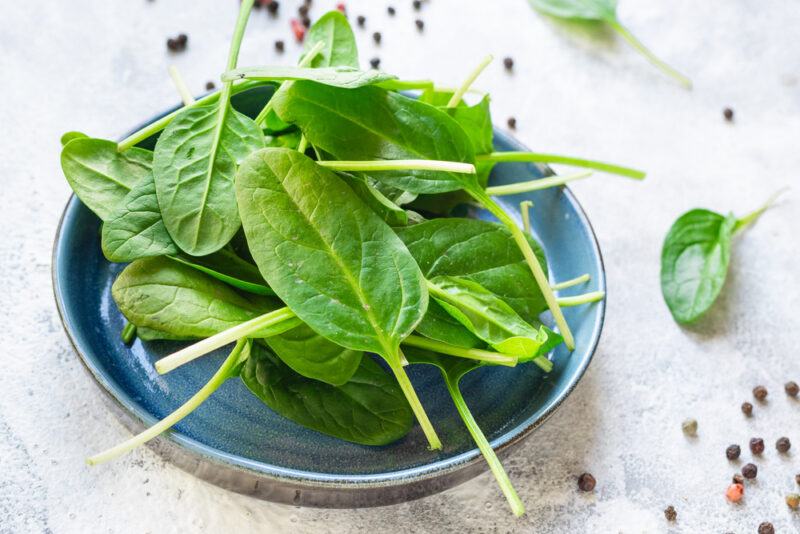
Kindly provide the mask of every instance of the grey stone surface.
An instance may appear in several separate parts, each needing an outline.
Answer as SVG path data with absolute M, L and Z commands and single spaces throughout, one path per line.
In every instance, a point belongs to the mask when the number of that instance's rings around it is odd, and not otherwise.
M 185 474 L 143 448 L 107 466 L 86 468 L 83 458 L 128 436 L 106 410 L 70 348 L 58 320 L 50 286 L 50 253 L 56 224 L 69 192 L 58 167 L 59 134 L 74 129 L 113 138 L 177 100 L 165 69 L 174 62 L 197 93 L 222 69 L 236 9 L 236 1 L 77 1 L 5 2 L 0 20 L 0 230 L 0 348 L 0 532 L 627 532 L 755 532 L 760 521 L 771 520 L 780 533 L 800 531 L 800 518 L 783 504 L 784 493 L 799 490 L 792 478 L 800 469 L 797 450 L 779 457 L 772 444 L 784 433 L 800 447 L 799 404 L 784 396 L 782 382 L 800 378 L 797 329 L 799 308 L 797 188 L 736 242 L 730 279 L 714 312 L 696 327 L 683 329 L 672 323 L 657 286 L 661 239 L 676 215 L 696 205 L 744 214 L 775 190 L 798 182 L 800 127 L 800 8 L 795 0 L 622 1 L 621 17 L 649 46 L 693 77 L 695 89 L 687 93 L 660 75 L 613 35 L 576 33 L 534 14 L 524 0 L 481 2 L 429 0 L 420 14 L 427 24 L 419 36 L 409 2 L 395 2 L 399 15 L 389 19 L 383 2 L 350 0 L 350 15 L 366 13 L 368 30 L 357 31 L 364 64 L 377 54 L 385 68 L 407 78 L 433 77 L 452 86 L 486 53 L 515 57 L 515 73 L 508 75 L 497 60 L 477 84 L 492 92 L 496 123 L 516 115 L 519 139 L 535 149 L 601 158 L 639 166 L 651 173 L 643 184 L 601 175 L 573 186 L 598 232 L 609 276 L 608 316 L 600 348 L 584 380 L 559 412 L 505 464 L 529 510 L 523 519 L 513 519 L 489 474 L 441 495 L 389 508 L 345 511 L 303 509 L 274 505 L 222 491 Z M 282 0 L 284 16 L 276 21 L 257 11 L 244 40 L 241 63 L 294 62 L 298 49 L 291 38 L 286 18 L 299 2 Z M 722 494 L 739 464 L 726 461 L 725 446 L 762 435 L 769 445 L 742 505 L 727 504 Z M 738 410 L 758 382 L 770 388 L 769 400 L 747 421 Z M 189 33 L 188 51 L 170 57 L 164 39 L 182 31 Z M 599 484 L 593 494 L 578 494 L 575 479 L 585 469 L 595 474 Z M 699 420 L 699 437 L 686 440 L 679 425 L 686 416 Z M 669 526 L 661 511 L 670 503 L 678 509 L 678 522 Z M 277 57 L 271 44 L 276 37 L 287 40 L 287 54 Z M 735 123 L 722 121 L 723 106 L 735 107 Z M 374 29 L 384 32 L 383 45 L 374 47 L 369 36 Z M 316 0 L 315 15 L 334 3 Z

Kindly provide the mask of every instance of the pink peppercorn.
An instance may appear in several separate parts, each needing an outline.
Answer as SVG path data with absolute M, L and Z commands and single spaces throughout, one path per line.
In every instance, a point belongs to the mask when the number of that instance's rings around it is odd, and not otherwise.
M 737 503 L 743 498 L 744 492 L 744 486 L 738 483 L 734 483 L 729 486 L 726 492 L 726 497 L 730 502 Z

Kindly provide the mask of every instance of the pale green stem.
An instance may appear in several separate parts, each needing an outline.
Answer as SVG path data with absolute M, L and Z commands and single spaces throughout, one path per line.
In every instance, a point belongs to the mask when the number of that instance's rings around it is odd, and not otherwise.
M 388 80 L 383 82 L 378 83 L 377 86 L 381 87 L 388 90 L 413 90 L 418 89 L 425 90 L 434 90 L 434 82 L 430 80 Z
M 455 108 L 460 102 L 464 95 L 477 78 L 493 59 L 493 55 L 487 55 L 480 63 L 469 75 L 458 89 L 453 94 L 446 107 L 449 108 Z
M 126 344 L 130 344 L 136 336 L 137 328 L 134 324 L 130 323 L 126 323 L 126 324 L 122 331 L 120 335 L 122 340 Z
M 555 176 L 500 186 L 486 187 L 487 194 L 494 196 L 510 195 L 540 190 L 558 186 L 574 181 L 586 178 L 592 175 L 592 171 L 583 171 L 575 173 L 561 176 Z
M 460 347 L 435 340 L 412 334 L 404 339 L 401 344 L 429 350 L 439 353 L 462 358 L 480 361 L 503 366 L 513 367 L 517 365 L 518 358 L 513 356 L 481 349 Z
M 591 279 L 590 275 L 587 273 L 578 277 L 555 284 L 551 286 L 553 290 L 559 290 L 564 289 L 587 282 Z
M 309 66 L 313 60 L 325 46 L 323 42 L 321 41 L 315 44 L 303 57 L 298 64 L 298 67 L 305 68 Z M 263 128 L 267 117 L 272 110 L 274 101 L 270 99 L 255 119 L 256 124 Z
M 306 135 L 301 135 L 300 140 L 298 144 L 297 151 L 301 153 L 301 154 L 305 153 L 306 150 L 308 146 L 308 142 L 306 137 L 304 136 Z
M 745 229 L 752 224 L 757 221 L 760 216 L 768 209 L 772 206 L 779 196 L 788 190 L 788 186 L 775 192 L 762 206 L 741 218 L 737 219 L 736 223 L 733 229 L 733 235 L 737 234 Z
M 522 253 L 537 283 L 558 327 L 566 345 L 569 350 L 574 350 L 574 338 L 557 301 L 556 297 L 543 270 L 524 233 L 508 215 L 482 190 L 466 189 L 469 194 L 488 209 L 496 218 L 508 228 Z
M 397 170 L 422 170 L 441 171 L 468 174 L 475 174 L 476 171 L 474 165 L 468 163 L 419 159 L 420 160 L 387 160 L 365 161 L 316 161 L 319 165 L 335 171 L 356 172 L 382 171 Z
M 625 27 L 617 19 L 613 19 L 606 22 L 616 31 L 636 50 L 641 54 L 657 68 L 667 75 L 671 77 L 687 89 L 692 89 L 692 83 L 690 79 L 663 61 L 654 54 Z
M 263 329 L 295 317 L 295 315 L 287 306 L 237 325 L 178 351 L 157 361 L 155 367 L 158 373 L 163 374 L 221 347 L 249 336 Z
M 520 208 L 521 216 L 523 224 L 523 231 L 529 235 L 532 235 L 532 228 L 530 220 L 530 210 L 533 206 L 533 202 L 529 200 L 525 200 L 520 203 Z
M 184 80 L 176 66 L 172 65 L 168 69 L 169 74 L 185 106 L 191 106 L 196 102 Z
M 525 507 L 512 484 L 499 459 L 471 413 L 458 387 L 458 379 L 452 379 L 445 375 L 445 383 L 456 407 L 469 432 L 488 464 L 511 508 L 517 518 L 525 513 Z
M 395 355 L 386 355 L 391 357 L 386 359 L 415 415 L 427 439 L 432 450 L 437 450 L 442 448 L 442 444 L 419 399 L 409 379 L 401 362 L 406 359 L 399 347 L 397 347 Z
M 90 465 L 96 465 L 116 458 L 130 451 L 156 437 L 176 424 L 192 412 L 199 406 L 230 377 L 231 372 L 238 360 L 239 355 L 247 340 L 241 339 L 236 345 L 231 353 L 210 380 L 193 396 L 189 400 L 168 416 L 139 434 L 114 447 L 91 457 L 85 461 Z
M 565 307 L 577 306 L 580 305 L 599 301 L 605 298 L 605 291 L 595 291 L 584 294 L 575 296 L 561 297 L 557 299 L 559 305 Z
M 599 171 L 640 180 L 645 178 L 646 173 L 639 170 L 599 161 L 552 154 L 528 152 L 510 151 L 506 152 L 494 152 L 487 154 L 476 155 L 476 161 L 509 162 L 552 163 L 592 169 Z

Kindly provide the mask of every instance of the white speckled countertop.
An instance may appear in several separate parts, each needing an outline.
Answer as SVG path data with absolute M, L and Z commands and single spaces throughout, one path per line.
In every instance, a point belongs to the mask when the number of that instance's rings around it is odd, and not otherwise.
M 0 20 L 0 230 L 0 355 L 0 533 L 166 532 L 543 532 L 755 532 L 760 521 L 771 520 L 779 533 L 800 531 L 800 518 L 782 502 L 800 468 L 800 403 L 788 400 L 781 385 L 790 378 L 800 381 L 798 250 L 798 188 L 736 242 L 731 274 L 718 306 L 699 326 L 686 330 L 674 325 L 660 296 L 657 272 L 661 241 L 674 217 L 695 205 L 741 214 L 755 207 L 780 186 L 797 185 L 800 172 L 800 7 L 795 0 L 709 0 L 622 0 L 621 17 L 651 47 L 694 79 L 695 90 L 687 92 L 664 78 L 614 36 L 574 34 L 532 12 L 525 0 L 472 1 L 430 0 L 424 7 L 425 33 L 417 35 L 410 0 L 348 2 L 350 15 L 366 14 L 368 30 L 357 31 L 364 63 L 377 54 L 384 68 L 408 78 L 430 77 L 455 85 L 486 52 L 515 57 L 515 73 L 509 76 L 497 60 L 477 85 L 491 91 L 497 124 L 515 114 L 519 138 L 534 149 L 599 158 L 646 168 L 650 174 L 643 184 L 601 175 L 573 186 L 595 226 L 605 257 L 609 284 L 608 312 L 602 342 L 587 375 L 555 416 L 504 463 L 529 510 L 522 520 L 512 517 L 489 473 L 443 494 L 403 505 L 369 510 L 316 510 L 279 506 L 230 493 L 195 479 L 143 448 L 112 464 L 87 468 L 82 458 L 129 435 L 104 406 L 69 345 L 57 318 L 50 282 L 50 252 L 56 225 L 69 191 L 58 166 L 59 134 L 74 129 L 111 139 L 178 100 L 165 71 L 174 62 L 196 93 L 222 69 L 237 7 L 235 0 L 6 2 Z M 300 1 L 282 0 L 283 18 L 276 21 L 256 11 L 246 34 L 240 63 L 293 62 L 297 52 L 285 19 Z M 738 464 L 728 463 L 723 452 L 729 443 L 745 444 L 755 434 L 768 442 L 756 484 L 749 484 L 743 505 L 729 505 L 722 495 Z M 770 388 L 769 402 L 748 421 L 738 409 L 758 382 Z M 188 51 L 170 57 L 164 39 L 180 32 L 189 33 Z M 593 494 L 578 494 L 574 477 L 587 469 L 599 480 Z M 692 416 L 700 422 L 699 437 L 688 440 L 681 434 L 680 420 Z M 784 433 L 797 444 L 787 457 L 776 454 L 773 442 Z M 668 525 L 661 510 L 670 503 L 678 508 L 678 522 Z M 278 37 L 287 40 L 287 54 L 276 57 L 271 43 Z M 721 119 L 724 105 L 736 109 L 733 125 Z M 369 34 L 381 29 L 384 43 L 376 49 Z M 334 3 L 315 0 L 313 15 Z M 395 19 L 385 15 L 390 2 L 398 9 Z

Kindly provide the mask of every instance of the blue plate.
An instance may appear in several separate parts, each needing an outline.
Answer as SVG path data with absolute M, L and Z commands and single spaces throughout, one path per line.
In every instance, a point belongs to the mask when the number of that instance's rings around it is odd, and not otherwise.
M 202 406 L 176 426 L 172 432 L 152 441 L 150 446 L 182 468 L 219 486 L 272 501 L 311 506 L 348 507 L 385 505 L 414 499 L 450 488 L 486 470 L 486 464 L 459 418 L 437 369 L 425 365 L 411 366 L 408 373 L 444 445 L 443 451 L 431 452 L 418 425 L 402 440 L 384 447 L 368 447 L 349 443 L 306 429 L 272 412 L 245 389 L 240 380 L 229 380 Z M 65 329 L 80 359 L 107 397 L 110 406 L 133 432 L 152 424 L 182 404 L 208 380 L 224 358 L 222 351 L 160 377 L 153 362 L 181 347 L 181 343 L 136 341 L 129 348 L 119 340 L 124 321 L 111 296 L 111 285 L 124 265 L 109 263 L 100 252 L 100 220 L 73 195 L 63 214 L 54 243 L 53 278 L 56 301 Z M 574 333 L 577 347 L 570 355 L 562 344 L 551 356 L 555 370 L 545 375 L 532 364 L 511 368 L 501 367 L 483 368 L 466 376 L 461 387 L 475 418 L 501 457 L 507 454 L 553 413 L 575 386 L 589 364 L 602 330 L 605 306 L 603 302 L 564 310 Z M 568 188 L 553 188 L 537 192 L 499 198 L 505 209 L 519 219 L 519 201 L 533 200 L 532 223 L 547 254 L 552 279 L 559 282 L 589 272 L 592 282 L 566 291 L 573 294 L 606 289 L 601 253 L 587 217 Z M 530 164 L 504 163 L 496 166 L 490 180 L 494 186 L 542 177 L 544 170 Z M 234 96 L 234 105 L 244 112 L 254 113 L 271 88 L 261 88 Z M 496 150 L 525 150 L 519 143 L 496 130 Z M 476 209 L 470 216 L 489 217 Z M 154 138 L 142 144 L 152 148 Z

